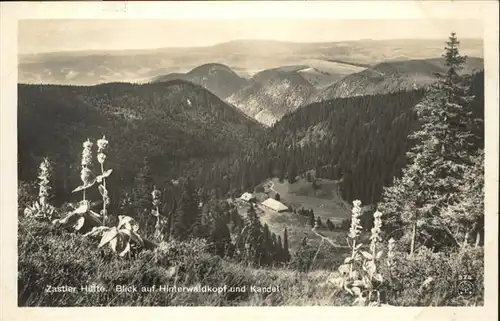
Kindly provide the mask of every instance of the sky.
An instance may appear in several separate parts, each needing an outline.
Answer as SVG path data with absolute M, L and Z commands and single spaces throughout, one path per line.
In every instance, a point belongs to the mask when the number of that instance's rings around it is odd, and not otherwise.
M 481 23 L 477 20 L 439 20 L 435 19 L 417 20 L 317 20 L 294 19 L 280 20 L 152 20 L 92 20 L 76 19 L 74 20 L 20 20 L 18 26 L 18 49 L 20 54 L 46 52 L 92 50 L 113 50 L 208 46 L 238 39 L 254 39 L 299 42 L 330 42 L 365 39 L 405 39 L 432 38 L 445 39 L 453 29 L 460 38 L 482 38 L 483 32 Z

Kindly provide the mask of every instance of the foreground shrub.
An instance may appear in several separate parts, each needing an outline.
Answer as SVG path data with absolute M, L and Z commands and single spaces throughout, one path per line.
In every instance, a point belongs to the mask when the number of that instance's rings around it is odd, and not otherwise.
M 18 202 L 19 214 L 22 215 L 24 211 L 25 208 L 36 201 L 37 201 L 36 192 L 37 187 L 35 183 L 31 182 L 27 182 L 21 181 L 18 184 L 18 188 L 17 192 L 18 198 Z
M 426 248 L 422 248 L 412 256 L 402 252 L 396 252 L 393 258 L 392 268 L 385 266 L 383 270 L 384 275 L 390 275 L 390 280 L 385 284 L 384 291 L 387 302 L 392 305 L 403 306 L 459 306 L 484 305 L 484 253 L 482 248 L 467 247 L 458 252 L 433 252 Z M 472 276 L 475 287 L 475 295 L 470 298 L 459 297 L 457 287 L 461 276 Z
M 206 242 L 199 240 L 180 242 L 161 243 L 157 248 L 140 252 L 132 259 L 125 259 L 118 256 L 108 247 L 97 248 L 92 241 L 77 234 L 71 233 L 47 223 L 42 223 L 22 217 L 19 223 L 18 251 L 19 255 L 18 268 L 18 306 L 197 306 L 252 305 L 342 305 L 346 301 L 339 289 L 323 281 L 327 278 L 326 272 L 316 272 L 306 275 L 285 269 L 256 269 L 232 263 L 206 252 Z M 197 287 L 232 288 L 236 291 L 226 291 L 219 293 L 190 291 L 189 288 Z M 251 292 L 251 286 L 280 286 L 280 291 L 275 293 Z M 77 292 L 47 292 L 48 286 L 55 288 L 64 286 L 77 288 Z M 186 291 L 181 292 L 169 291 L 158 291 L 159 286 L 180 288 L 187 287 Z M 116 291 L 116 286 L 126 286 L 131 289 L 135 288 L 137 292 Z M 82 286 L 106 291 L 80 291 Z M 241 292 L 237 289 L 243 287 L 247 289 Z

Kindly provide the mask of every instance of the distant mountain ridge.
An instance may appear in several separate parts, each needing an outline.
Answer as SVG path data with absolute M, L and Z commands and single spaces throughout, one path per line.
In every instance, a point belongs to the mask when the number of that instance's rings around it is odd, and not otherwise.
M 220 98 L 224 99 L 243 87 L 248 83 L 247 79 L 241 77 L 229 67 L 225 65 L 217 63 L 209 63 L 197 67 L 186 73 L 172 73 L 165 75 L 157 76 L 152 79 L 152 82 L 163 82 L 178 79 L 189 81 L 202 86 L 215 94 Z
M 312 96 L 309 102 L 317 102 L 337 98 L 341 98 L 374 94 L 381 94 L 388 93 L 400 90 L 409 90 L 427 86 L 438 80 L 434 73 L 442 73 L 446 71 L 446 67 L 444 64 L 444 58 L 431 58 L 433 59 L 382 62 L 372 67 L 359 72 L 348 75 Z M 467 59 L 466 68 L 461 72 L 469 74 L 483 69 L 483 58 L 470 57 Z
M 438 39 L 369 40 L 316 43 L 295 43 L 253 40 L 240 40 L 204 47 L 180 48 L 169 48 L 111 51 L 86 51 L 27 54 L 18 55 L 18 83 L 90 85 L 115 81 L 136 82 L 147 82 L 159 74 L 184 73 L 208 62 L 219 63 L 229 66 L 240 75 L 245 75 L 250 71 L 260 71 L 290 65 L 303 65 L 312 59 L 321 62 L 334 62 L 343 66 L 372 66 L 381 61 L 396 60 L 425 59 L 439 56 L 442 52 L 442 41 Z M 462 53 L 472 57 L 483 57 L 482 39 L 461 39 L 460 49 Z

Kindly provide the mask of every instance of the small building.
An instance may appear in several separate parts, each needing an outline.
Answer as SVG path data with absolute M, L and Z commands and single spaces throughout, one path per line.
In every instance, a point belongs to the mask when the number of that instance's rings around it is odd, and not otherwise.
M 251 193 L 246 192 L 241 195 L 240 199 L 247 202 L 254 202 L 256 200 L 254 195 Z
M 282 203 L 272 198 L 269 198 L 261 204 L 264 207 L 273 211 L 278 212 L 283 212 L 288 210 L 288 207 L 286 206 Z

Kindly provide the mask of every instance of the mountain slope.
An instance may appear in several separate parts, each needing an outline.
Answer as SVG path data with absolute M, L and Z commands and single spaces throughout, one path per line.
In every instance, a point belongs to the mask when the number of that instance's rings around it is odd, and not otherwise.
M 437 80 L 435 73 L 442 73 L 446 71 L 446 67 L 444 64 L 444 58 L 436 58 L 432 59 L 399 61 L 380 63 L 371 68 L 355 73 L 348 75 L 319 92 L 311 98 L 311 102 L 323 101 L 329 99 L 353 96 L 387 93 L 402 90 L 406 90 L 428 86 Z M 466 67 L 463 72 L 469 73 L 483 68 L 483 59 L 479 58 L 471 57 L 468 58 Z
M 222 64 L 211 63 L 209 64 L 205 64 L 195 68 L 187 73 L 173 73 L 153 78 L 152 82 L 163 82 L 176 79 L 186 80 L 202 86 L 221 98 L 225 98 L 238 90 L 247 84 L 247 80 L 239 76 L 229 67 Z
M 198 171 L 201 163 L 230 155 L 252 146 L 263 131 L 262 126 L 202 87 L 183 81 L 176 80 L 171 82 L 141 85 L 115 83 L 86 87 L 47 85 L 18 85 L 18 140 L 19 180 L 31 180 L 35 178 L 37 167 L 41 157 L 48 156 L 56 163 L 56 168 L 72 167 L 72 176 L 78 178 L 79 160 L 83 141 L 90 137 L 93 141 L 105 134 L 110 141 L 109 166 L 119 172 L 123 181 L 129 183 L 142 164 L 143 157 L 148 157 L 152 171 L 161 179 L 182 174 L 181 170 L 194 169 Z M 69 176 L 65 171 L 60 177 Z
M 315 92 L 315 88 L 297 72 L 293 70 L 283 70 L 278 68 L 263 71 L 256 74 L 252 77 L 249 84 L 229 97 L 227 101 L 236 106 L 248 115 L 254 118 L 260 122 L 267 125 L 271 125 L 286 114 L 294 110 L 300 106 Z
M 394 177 L 399 177 L 407 161 L 406 153 L 414 143 L 407 135 L 418 129 L 419 125 L 413 107 L 421 101 L 425 94 L 425 89 L 419 89 L 385 94 L 338 98 L 304 106 L 286 115 L 269 130 L 249 159 L 238 162 L 236 170 L 220 184 L 228 191 L 230 184 L 242 186 L 244 191 L 253 187 L 271 177 L 290 180 L 309 171 L 318 177 L 333 180 L 339 185 L 341 198 L 349 202 L 357 198 L 367 205 L 379 202 L 383 186 L 391 186 Z M 484 71 L 475 74 L 469 79 L 472 93 L 475 97 L 472 107 L 478 118 L 484 118 Z M 484 136 L 483 132 L 476 132 L 479 137 Z M 206 181 L 212 181 L 214 177 L 208 177 Z

